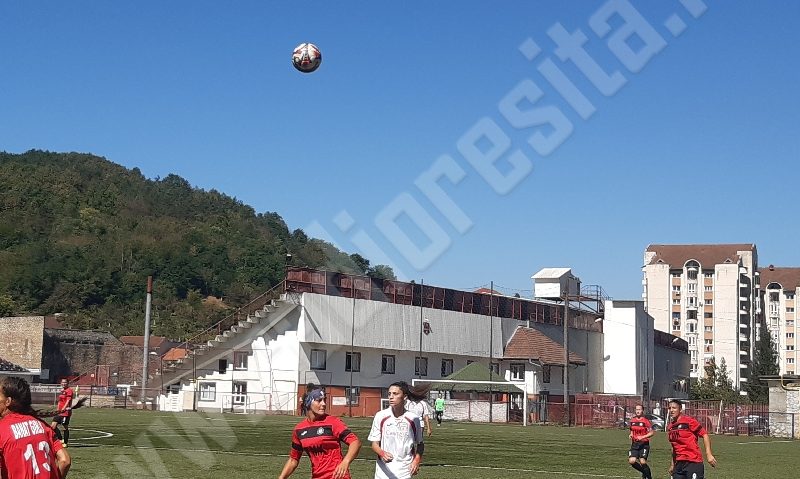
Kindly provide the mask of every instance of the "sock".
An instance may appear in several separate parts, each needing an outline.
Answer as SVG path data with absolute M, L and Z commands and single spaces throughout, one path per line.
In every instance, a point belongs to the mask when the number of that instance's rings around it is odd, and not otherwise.
M 61 440 L 63 440 L 63 437 L 59 428 L 57 426 L 54 428 L 54 432 L 56 439 Z
M 643 472 L 642 465 L 637 461 L 630 465 L 633 467 L 633 468 L 640 472 Z
M 64 443 L 68 443 L 69 439 L 69 429 L 65 428 L 63 435 L 63 441 Z
M 645 479 L 652 479 L 652 474 L 649 465 L 645 464 L 641 466 L 641 470 Z

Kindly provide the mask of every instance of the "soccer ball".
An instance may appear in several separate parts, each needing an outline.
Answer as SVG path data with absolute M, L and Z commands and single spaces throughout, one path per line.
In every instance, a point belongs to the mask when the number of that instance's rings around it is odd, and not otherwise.
M 322 60 L 322 56 L 320 51 L 313 43 L 302 43 L 295 48 L 292 55 L 292 63 L 295 68 L 301 72 L 306 73 L 311 73 L 318 69 Z

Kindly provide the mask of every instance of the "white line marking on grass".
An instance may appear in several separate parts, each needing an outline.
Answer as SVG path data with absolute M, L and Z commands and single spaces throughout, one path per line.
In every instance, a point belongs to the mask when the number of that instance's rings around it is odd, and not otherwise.
M 100 439 L 108 438 L 114 436 L 114 434 L 109 432 L 98 430 L 87 429 L 79 428 L 71 428 L 71 430 L 78 431 L 86 431 L 95 433 L 100 435 L 82 438 L 75 438 L 79 441 L 82 441 Z
M 442 464 L 428 465 L 422 464 L 424 470 L 431 469 L 438 467 L 456 468 L 478 470 L 508 471 L 567 476 L 612 478 L 618 478 L 623 479 L 629 476 L 610 475 L 591 473 L 586 473 L 559 471 L 537 470 L 532 469 L 461 465 L 451 464 Z M 203 449 L 174 448 L 166 447 L 155 447 L 127 445 L 91 444 L 95 446 L 105 447 L 124 448 L 159 450 L 183 452 L 203 452 L 216 454 L 248 456 L 267 457 L 290 457 L 286 454 L 282 454 L 251 452 L 245 452 Z M 356 458 L 357 461 L 374 462 L 376 459 Z
M 775 440 L 771 441 L 757 441 L 741 442 L 735 443 L 739 445 L 760 444 L 764 444 L 785 443 L 789 443 L 796 442 L 793 440 Z

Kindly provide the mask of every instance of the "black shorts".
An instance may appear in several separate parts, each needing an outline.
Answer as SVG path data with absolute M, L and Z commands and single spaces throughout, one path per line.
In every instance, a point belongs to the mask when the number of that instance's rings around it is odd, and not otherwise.
M 53 417 L 53 422 L 63 425 L 65 427 L 69 427 L 69 424 L 71 416 L 59 416 L 61 415 Z
M 649 442 L 632 442 L 629 452 L 629 457 L 639 458 L 647 460 L 650 450 L 650 446 Z
M 704 464 L 701 462 L 676 461 L 672 477 L 672 479 L 704 479 Z

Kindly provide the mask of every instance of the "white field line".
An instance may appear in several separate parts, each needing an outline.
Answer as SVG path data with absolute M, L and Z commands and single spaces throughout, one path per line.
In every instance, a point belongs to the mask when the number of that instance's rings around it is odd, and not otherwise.
M 425 465 L 423 462 L 422 466 L 427 470 L 436 467 L 461 468 L 462 469 L 519 472 L 554 475 L 584 477 L 618 478 L 623 479 L 629 476 L 608 475 L 593 473 L 583 473 L 559 471 L 552 471 L 518 468 L 514 468 L 445 464 Z M 213 454 L 285 458 L 289 454 L 282 454 L 251 452 L 225 451 L 219 450 L 160 447 L 152 447 L 129 445 L 92 444 L 102 447 L 144 449 L 186 452 L 204 452 Z M 374 462 L 375 459 L 357 458 L 356 461 L 365 461 Z
M 98 430 L 79 428 L 70 428 L 71 430 L 76 431 L 86 431 L 98 434 L 97 436 L 86 437 L 82 437 L 77 439 L 78 441 L 82 441 L 100 439 L 108 438 L 114 436 L 114 434 L 109 432 Z

